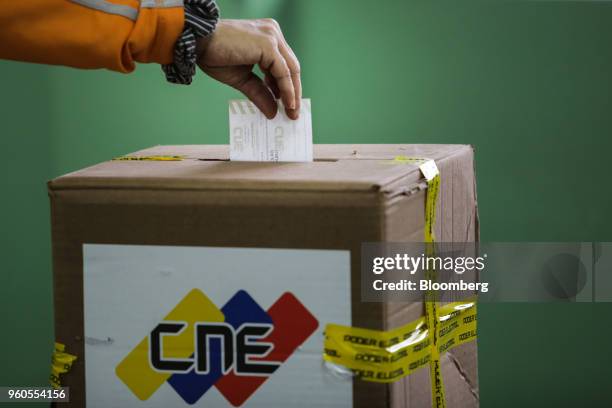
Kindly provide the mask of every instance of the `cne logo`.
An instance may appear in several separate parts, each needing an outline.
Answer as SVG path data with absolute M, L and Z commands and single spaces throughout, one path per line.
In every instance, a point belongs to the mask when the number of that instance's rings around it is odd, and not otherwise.
M 241 406 L 294 352 L 318 328 L 318 321 L 291 292 L 286 292 L 266 311 L 244 290 L 239 291 L 219 310 L 202 291 L 193 288 L 116 367 L 116 374 L 138 399 L 147 401 L 166 381 L 187 404 L 195 404 L 213 385 L 235 407 Z

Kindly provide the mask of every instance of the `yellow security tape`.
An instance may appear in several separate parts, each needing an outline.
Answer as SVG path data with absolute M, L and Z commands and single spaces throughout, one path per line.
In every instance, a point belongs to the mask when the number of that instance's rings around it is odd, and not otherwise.
M 425 319 L 428 327 L 433 329 L 428 333 L 428 337 L 430 352 L 429 356 L 433 406 L 437 408 L 445 408 L 446 406 L 443 379 L 441 373 L 439 344 L 441 340 L 438 335 L 439 331 L 438 304 L 435 291 L 430 291 L 426 294 L 425 311 Z M 428 184 L 425 208 L 425 216 L 424 239 L 426 246 L 426 251 L 428 256 L 433 256 L 435 251 L 434 243 L 435 239 L 434 229 L 435 223 L 437 199 L 439 193 L 440 183 L 440 176 L 439 171 L 433 160 L 424 158 L 413 158 L 401 156 L 397 156 L 393 162 L 409 163 L 417 165 L 426 179 Z M 436 281 L 436 273 L 433 269 L 427 271 L 427 278 L 432 281 Z
M 443 380 L 441 373 L 440 356 L 439 346 L 441 341 L 440 330 L 440 326 L 438 307 L 435 291 L 429 291 L 426 295 L 425 308 L 425 315 L 427 326 L 433 328 L 429 332 L 428 339 L 430 343 L 431 358 L 430 359 L 430 374 L 432 390 L 432 398 L 433 406 L 437 408 L 446 408 Z M 428 279 L 435 282 L 435 271 L 429 269 L 427 272 Z M 428 256 L 433 256 L 433 250 L 428 250 Z M 427 246 L 433 248 L 433 244 Z
M 436 206 L 440 185 L 440 178 L 439 171 L 436 166 L 434 160 L 420 157 L 411 157 L 400 155 L 394 158 L 390 163 L 400 164 L 404 163 L 411 164 L 418 166 L 426 179 L 428 185 L 425 209 L 425 243 L 433 243 L 435 239 L 434 232 L 434 227 L 436 219 Z
M 436 210 L 437 198 L 439 194 L 440 182 L 440 176 L 438 172 L 431 180 L 428 180 L 428 186 L 426 199 L 426 203 L 425 226 L 425 243 L 433 243 L 435 240 L 434 228 L 436 219 Z
M 126 156 L 118 157 L 111 160 L 116 161 L 182 161 L 184 158 L 184 156 L 175 155 L 173 156 L 168 156 L 156 155 L 154 156 Z
M 432 406 L 438 408 L 446 408 L 446 400 L 440 362 L 440 351 L 439 346 L 442 339 L 439 335 L 439 329 L 440 323 L 439 318 L 437 297 L 435 291 L 430 291 L 426 294 L 425 311 L 427 325 L 433 329 L 429 332 L 430 349 L 431 351 L 430 366 L 430 375 L 432 391 Z M 420 166 L 421 170 L 426 178 L 428 184 L 426 200 L 424 237 L 426 245 L 426 251 L 428 256 L 435 256 L 435 236 L 434 231 L 437 200 L 440 184 L 440 174 L 434 162 L 432 161 L 424 163 Z M 434 269 L 427 269 L 427 277 L 431 282 L 436 280 L 436 273 Z M 433 165 L 434 171 L 429 173 L 424 167 L 428 164 Z
M 77 356 L 65 352 L 65 345 L 60 343 L 56 342 L 54 346 L 54 351 L 52 357 L 52 361 L 50 379 L 50 384 L 55 388 L 61 388 L 61 382 L 60 375 L 67 372 L 71 369 L 73 363 L 77 358 Z
M 428 160 L 430 160 L 429 159 L 421 157 L 412 157 L 401 155 L 397 155 L 393 160 L 394 163 L 402 163 L 417 164 L 421 164 Z
M 367 381 L 390 383 L 408 375 L 417 369 L 433 361 L 432 352 L 441 354 L 457 346 L 475 339 L 477 331 L 477 308 L 475 300 L 467 302 L 456 302 L 440 307 L 436 333 L 439 342 L 436 348 L 432 347 L 430 332 L 426 317 L 422 317 L 402 327 L 388 331 L 379 331 L 332 324 L 328 324 L 325 329 L 324 360 L 351 369 L 356 377 Z
M 384 332 L 333 325 L 327 325 L 324 355 L 325 360 L 352 369 L 356 376 L 365 380 L 384 383 L 396 381 L 429 362 L 430 368 L 433 407 L 446 408 L 446 402 L 440 364 L 440 354 L 445 352 L 458 345 L 476 339 L 476 302 L 450 304 L 439 308 L 435 291 L 431 291 L 426 294 L 425 317 L 400 328 Z M 390 163 L 397 164 L 407 163 L 417 165 L 427 181 L 425 212 L 424 239 L 428 256 L 435 255 L 435 238 L 434 229 L 436 218 L 436 208 L 440 185 L 440 175 L 437 167 L 432 159 L 418 157 L 396 156 Z M 427 270 L 427 278 L 433 281 L 437 280 L 435 270 Z

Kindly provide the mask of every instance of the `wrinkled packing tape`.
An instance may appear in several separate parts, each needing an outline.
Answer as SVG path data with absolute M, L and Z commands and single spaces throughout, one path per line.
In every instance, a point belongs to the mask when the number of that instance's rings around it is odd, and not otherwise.
M 351 369 L 355 376 L 366 381 L 390 383 L 408 375 L 429 362 L 432 393 L 432 406 L 438 408 L 446 408 L 446 401 L 440 363 L 440 355 L 456 346 L 474 340 L 477 334 L 476 301 L 459 302 L 446 305 L 439 308 L 435 290 L 426 293 L 425 316 L 402 327 L 388 331 L 379 331 L 328 324 L 325 329 L 324 360 Z M 440 173 L 433 159 L 401 156 L 396 156 L 391 163 L 404 163 L 417 165 L 427 181 L 424 236 L 428 256 L 434 255 L 436 205 L 440 187 Z M 428 270 L 426 274 L 428 279 L 436 280 L 436 270 Z
M 52 358 L 50 380 L 50 384 L 56 389 L 61 387 L 61 374 L 67 373 L 71 369 L 72 365 L 77 358 L 77 356 L 70 354 L 65 351 L 65 344 L 55 342 Z

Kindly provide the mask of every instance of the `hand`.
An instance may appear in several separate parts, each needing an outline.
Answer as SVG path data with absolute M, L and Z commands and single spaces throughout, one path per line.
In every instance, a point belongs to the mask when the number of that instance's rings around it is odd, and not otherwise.
M 270 120 L 277 114 L 277 104 L 274 97 L 280 98 L 286 108 L 287 115 L 292 119 L 298 119 L 301 97 L 300 65 L 295 55 L 287 43 L 277 22 L 271 19 L 262 20 L 220 20 L 212 35 L 199 39 L 197 45 L 198 65 L 207 75 L 240 91 L 258 107 Z M 265 82 L 252 71 L 256 63 L 265 75 Z

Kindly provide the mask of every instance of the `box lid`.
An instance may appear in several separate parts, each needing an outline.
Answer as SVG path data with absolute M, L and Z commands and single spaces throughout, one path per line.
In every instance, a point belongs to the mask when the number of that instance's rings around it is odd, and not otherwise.
M 126 161 L 116 160 L 104 162 L 60 177 L 48 183 L 51 190 L 72 189 L 132 189 L 243 190 L 324 191 L 375 191 L 391 189 L 400 181 L 403 186 L 424 182 L 417 165 L 393 161 L 398 156 L 430 158 L 439 162 L 457 154 L 465 154 L 466 149 L 472 150 L 469 145 L 391 145 L 373 144 L 369 145 L 316 145 L 314 149 L 315 162 L 309 163 L 229 162 L 229 147 L 225 145 L 201 145 L 157 146 L 136 152 L 129 156 L 184 156 L 182 161 Z

